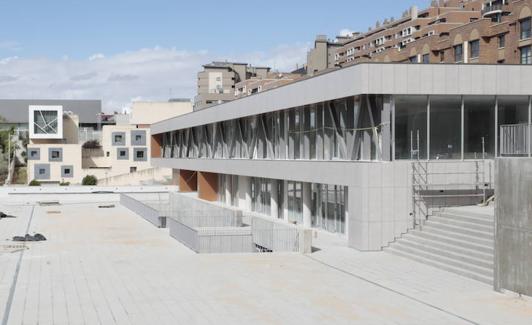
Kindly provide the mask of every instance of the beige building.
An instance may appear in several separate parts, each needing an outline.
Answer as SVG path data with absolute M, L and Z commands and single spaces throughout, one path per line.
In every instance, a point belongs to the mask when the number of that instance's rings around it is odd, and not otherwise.
M 222 62 L 213 62 L 203 66 L 203 71 L 198 73 L 197 88 L 197 95 L 194 104 L 194 109 L 199 110 L 214 105 L 234 100 L 235 98 L 235 91 L 237 83 L 253 78 L 257 78 L 261 79 L 266 78 L 270 71 L 270 67 L 255 67 L 251 66 L 246 63 Z
M 79 139 L 79 117 L 71 112 L 63 112 L 62 106 L 40 106 L 30 108 L 30 128 L 34 131 L 30 136 L 27 152 L 28 164 L 28 182 L 35 180 L 47 184 L 57 184 L 62 183 L 81 184 L 83 178 L 88 175 L 93 175 L 100 181 L 108 185 L 113 184 L 109 180 L 129 174 L 132 181 L 137 182 L 141 179 L 135 176 L 152 168 L 149 154 L 151 150 L 150 133 L 150 124 L 181 115 L 192 111 L 192 103 L 183 101 L 181 102 L 135 103 L 129 120 L 124 118 L 122 123 L 114 125 L 104 125 L 98 138 L 91 140 Z M 171 177 L 171 171 L 167 169 L 167 174 Z
M 266 77 L 262 78 L 258 78 L 254 77 L 244 81 L 239 82 L 235 86 L 235 94 L 234 92 L 235 99 L 251 95 L 282 86 L 293 82 L 303 78 L 304 76 L 303 74 L 295 73 L 290 73 L 270 72 Z
M 148 125 L 183 114 L 189 113 L 193 111 L 193 107 L 192 102 L 188 99 L 172 99 L 167 102 L 152 102 L 144 101 L 134 102 L 131 109 L 129 124 Z

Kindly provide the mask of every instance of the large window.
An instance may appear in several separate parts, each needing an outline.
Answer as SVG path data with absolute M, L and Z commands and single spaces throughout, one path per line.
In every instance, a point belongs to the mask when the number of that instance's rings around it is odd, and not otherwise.
M 528 46 L 526 47 L 520 48 L 520 60 L 521 64 L 532 64 L 532 46 Z
M 524 124 L 528 124 L 529 99 L 528 96 L 499 96 L 498 99 L 498 128 L 504 125 Z M 500 143 L 501 134 L 499 131 L 498 138 L 498 143 Z
M 395 159 L 426 159 L 426 152 L 427 114 L 428 96 L 395 96 Z
M 463 61 L 463 45 L 461 44 L 454 46 L 454 58 L 456 63 L 459 63 Z
M 262 178 L 252 178 L 251 185 L 251 193 L 252 211 L 254 211 L 262 214 L 271 215 L 271 200 L 272 184 L 271 180 Z
M 480 40 L 476 40 L 469 42 L 470 48 L 470 58 L 475 59 L 479 57 L 480 55 Z
M 303 222 L 303 217 L 302 213 L 303 207 L 302 190 L 303 184 L 300 182 L 292 182 L 287 182 L 288 190 L 287 188 L 288 208 L 288 220 L 295 223 L 302 224 Z
M 430 159 L 461 159 L 461 96 L 430 96 Z
M 430 62 L 430 54 L 425 54 L 422 56 L 422 60 L 423 64 L 429 64 Z
M 532 18 L 529 17 L 520 21 L 520 39 L 527 39 L 531 37 L 532 33 Z
M 346 187 L 342 186 L 319 184 L 312 184 L 312 216 L 311 221 L 313 227 L 319 228 L 336 233 L 345 233 L 345 217 L 346 211 L 345 207 Z
M 491 158 L 494 156 L 495 144 L 495 96 L 464 96 L 464 159 L 474 159 Z
M 505 47 L 506 35 L 504 34 L 502 34 L 498 36 L 498 46 L 499 48 L 503 48 Z

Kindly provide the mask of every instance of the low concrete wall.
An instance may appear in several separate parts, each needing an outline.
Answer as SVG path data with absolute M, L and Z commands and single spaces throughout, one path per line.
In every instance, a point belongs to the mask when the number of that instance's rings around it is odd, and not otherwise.
M 217 253 L 250 253 L 255 251 L 252 240 L 251 227 L 195 227 L 179 219 L 167 218 L 170 236 L 174 238 L 195 252 L 200 254 Z
M 160 215 L 160 212 L 156 209 L 144 203 L 139 200 L 129 196 L 125 194 L 120 194 L 120 204 L 127 208 L 133 212 L 139 215 L 154 225 L 160 228 L 166 228 L 166 217 Z
M 250 213 L 246 213 L 245 216 L 250 219 L 253 238 L 253 243 L 265 249 L 275 252 L 299 252 L 303 254 L 309 254 L 312 250 L 312 233 L 311 229 L 289 224 L 266 218 L 262 216 Z
M 532 158 L 502 158 L 496 160 L 496 198 L 495 221 L 495 273 L 494 285 L 496 290 L 505 289 L 532 296 Z

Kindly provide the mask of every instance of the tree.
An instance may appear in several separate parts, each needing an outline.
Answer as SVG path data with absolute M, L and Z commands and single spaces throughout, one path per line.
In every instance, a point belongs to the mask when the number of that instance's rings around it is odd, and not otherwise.
M 97 185 L 97 178 L 95 176 L 91 175 L 86 175 L 82 180 L 82 185 L 91 186 Z

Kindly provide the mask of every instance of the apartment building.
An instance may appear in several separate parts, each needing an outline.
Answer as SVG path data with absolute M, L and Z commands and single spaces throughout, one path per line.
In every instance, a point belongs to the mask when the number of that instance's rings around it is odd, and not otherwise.
M 235 99 L 251 95 L 282 86 L 298 80 L 304 77 L 306 75 L 302 73 L 293 73 L 269 72 L 265 77 L 261 78 L 253 77 L 244 81 L 239 82 L 235 86 Z
M 56 184 L 63 183 L 80 184 L 83 178 L 88 175 L 94 176 L 99 180 L 106 180 L 123 175 L 128 175 L 132 181 L 136 181 L 136 174 L 152 168 L 149 155 L 151 145 L 149 128 L 150 124 L 183 114 L 192 112 L 192 102 L 183 100 L 166 102 L 144 102 L 134 103 L 131 114 L 126 119 L 124 114 L 117 114 L 116 124 L 103 125 L 100 131 L 92 133 L 89 138 L 80 129 L 79 116 L 73 112 L 67 111 L 60 105 L 30 105 L 28 115 L 30 123 L 29 136 L 29 143 L 27 147 L 28 170 L 28 182 L 35 180 L 47 184 Z
M 197 86 L 197 95 L 194 102 L 194 109 L 199 110 L 214 105 L 230 101 L 235 99 L 235 91 L 237 83 L 253 78 L 261 79 L 266 77 L 270 71 L 270 67 L 257 67 L 251 66 L 246 63 L 226 62 L 213 62 L 203 66 L 203 71 L 198 73 Z
M 388 20 L 378 27 L 357 36 L 352 40 L 345 43 L 336 53 L 336 63 L 341 66 L 362 62 L 458 63 L 511 64 L 531 64 L 531 14 L 532 0 L 448 0 L 446 1 L 434 1 L 431 7 L 422 11 L 412 8 L 403 18 L 392 21 Z
M 531 118 L 532 67 L 522 66 L 516 74 L 515 67 L 507 65 L 465 65 L 363 63 L 325 73 L 277 88 L 152 125 L 152 165 L 171 169 L 182 191 L 198 191 L 199 197 L 220 202 L 286 222 L 337 234 L 346 240 L 348 246 L 362 250 L 380 250 L 422 221 L 415 216 L 426 216 L 428 208 L 436 202 L 432 199 L 414 200 L 413 162 L 420 162 L 420 168 L 435 167 L 432 183 L 420 186 L 428 191 L 424 195 L 443 195 L 438 204 L 460 205 L 477 203 L 479 192 L 492 190 L 493 158 L 500 156 L 500 128 L 509 124 L 527 123 Z M 453 201 L 452 196 L 460 196 L 460 201 Z

